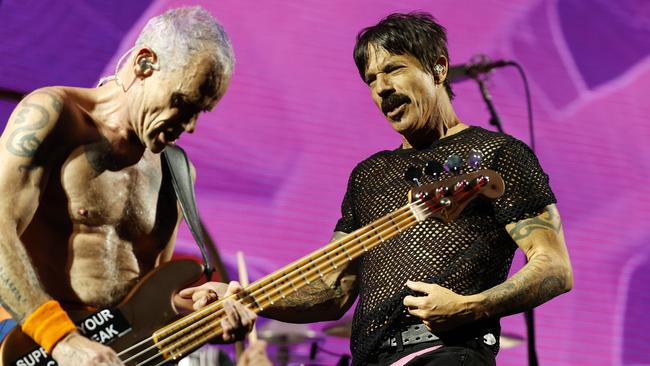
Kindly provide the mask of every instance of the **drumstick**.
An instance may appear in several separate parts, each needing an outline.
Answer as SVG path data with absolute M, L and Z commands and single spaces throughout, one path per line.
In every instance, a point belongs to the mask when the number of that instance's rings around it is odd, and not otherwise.
M 245 288 L 249 285 L 247 270 L 244 258 L 244 255 L 242 251 L 236 251 L 239 280 L 240 284 Z M 258 338 L 257 335 L 255 325 L 249 334 L 248 339 L 250 343 L 256 342 Z

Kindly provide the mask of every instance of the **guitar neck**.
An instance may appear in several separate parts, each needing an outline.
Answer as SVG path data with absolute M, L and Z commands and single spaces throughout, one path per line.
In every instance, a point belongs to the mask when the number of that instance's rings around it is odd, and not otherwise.
M 253 311 L 260 312 L 266 307 L 271 306 L 277 301 L 304 287 L 347 264 L 383 242 L 388 240 L 418 223 L 418 212 L 412 208 L 416 204 L 409 204 L 339 239 L 334 241 L 322 248 L 264 277 L 253 283 L 245 289 L 246 295 L 240 298 L 242 302 L 250 306 Z
M 304 287 L 345 265 L 380 244 L 392 238 L 423 220 L 428 216 L 421 201 L 416 201 L 380 218 L 368 225 L 332 242 L 324 247 L 250 284 L 237 299 L 257 313 Z M 206 343 L 211 339 L 222 334 L 220 322 L 225 315 L 223 300 L 209 305 L 157 331 L 153 336 L 154 341 L 163 354 L 171 358 L 186 354 Z

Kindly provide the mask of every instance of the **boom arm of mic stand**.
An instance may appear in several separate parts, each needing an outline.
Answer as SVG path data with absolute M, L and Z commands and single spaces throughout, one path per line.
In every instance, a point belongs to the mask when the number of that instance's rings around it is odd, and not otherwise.
M 490 124 L 495 125 L 500 133 L 504 133 L 500 119 L 493 104 L 492 99 L 483 80 L 477 77 L 475 79 L 479 85 L 479 88 L 481 92 L 482 97 L 486 104 L 491 115 Z

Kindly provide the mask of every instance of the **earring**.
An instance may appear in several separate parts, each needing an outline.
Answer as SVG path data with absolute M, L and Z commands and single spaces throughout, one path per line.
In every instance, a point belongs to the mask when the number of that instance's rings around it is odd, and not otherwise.
M 444 67 L 442 65 L 438 64 L 436 64 L 433 69 L 434 73 L 437 77 L 438 76 L 444 71 Z

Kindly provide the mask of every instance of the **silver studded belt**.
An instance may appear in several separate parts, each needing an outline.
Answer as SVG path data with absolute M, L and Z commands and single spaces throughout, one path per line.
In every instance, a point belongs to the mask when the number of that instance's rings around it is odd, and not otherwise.
M 409 326 L 406 330 L 399 333 L 395 336 L 387 338 L 386 340 L 381 343 L 380 348 L 385 348 L 396 347 L 399 345 L 399 341 L 397 337 L 401 337 L 401 345 L 409 345 L 439 340 L 440 338 L 434 334 L 429 331 L 425 325 L 421 324 L 416 324 Z

